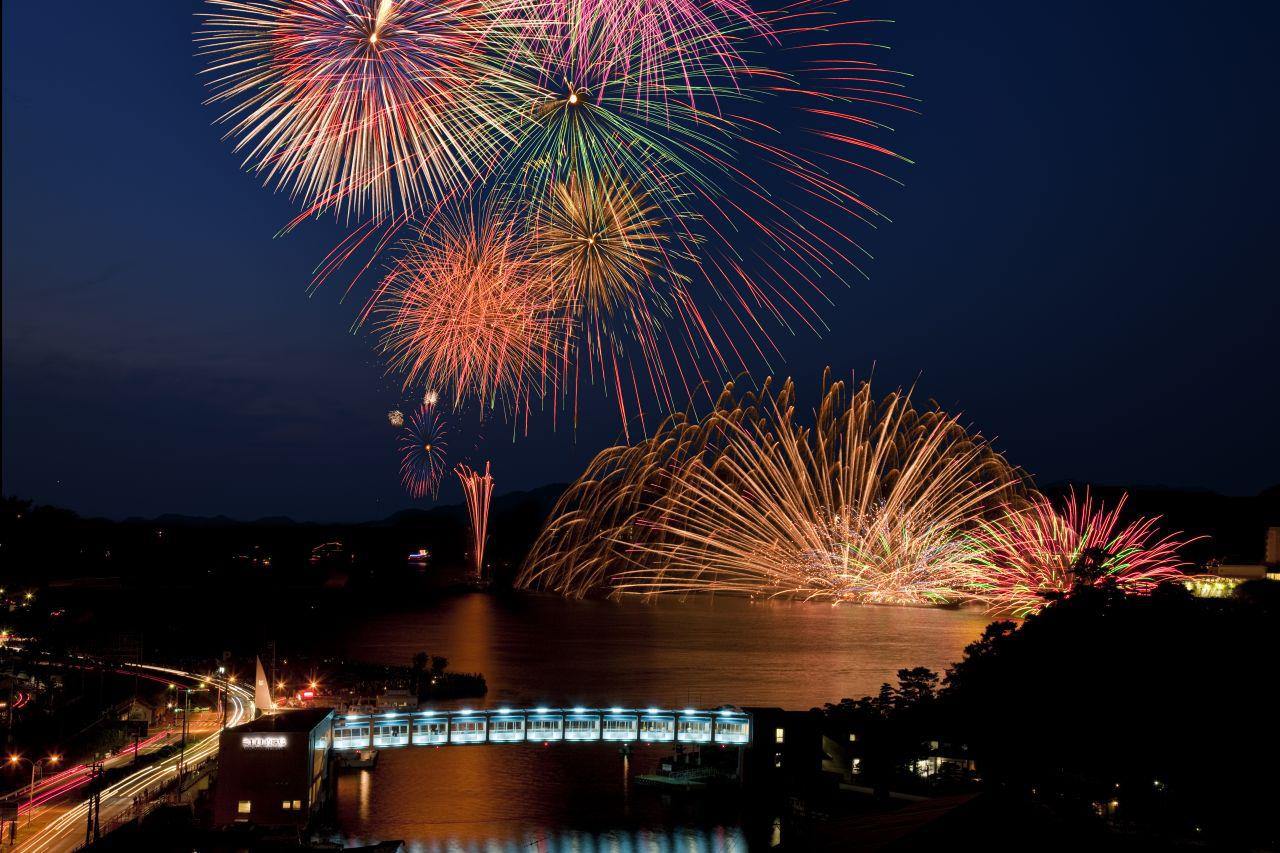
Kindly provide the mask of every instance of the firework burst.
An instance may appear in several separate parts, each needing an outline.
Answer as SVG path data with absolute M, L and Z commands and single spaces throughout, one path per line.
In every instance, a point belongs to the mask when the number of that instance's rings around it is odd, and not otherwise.
M 962 545 L 967 531 L 1025 493 L 1020 476 L 983 439 L 968 432 L 953 415 L 914 409 L 907 394 L 895 393 L 877 403 L 866 383 L 850 395 L 842 382 L 824 382 L 824 395 L 810 427 L 797 423 L 793 382 L 787 381 L 775 395 L 767 382 L 760 393 L 738 396 L 730 384 L 709 415 L 697 421 L 683 416 L 668 419 L 652 438 L 635 446 L 604 451 L 562 498 L 522 569 L 519 584 L 580 596 L 599 589 L 615 594 L 727 592 L 755 596 L 894 604 L 925 604 L 957 600 L 972 554 Z
M 401 434 L 399 445 L 401 456 L 401 479 L 406 490 L 413 498 L 421 498 L 429 494 L 434 498 L 438 493 L 440 484 L 447 467 L 445 463 L 447 446 L 446 439 L 447 431 L 444 419 L 430 406 L 424 405 L 411 415 Z
M 205 15 L 197 43 L 207 58 L 211 103 L 227 105 L 221 118 L 248 166 L 277 188 L 287 188 L 313 212 L 329 208 L 375 217 L 425 206 L 475 175 L 502 135 L 503 119 L 499 107 L 473 87 L 484 76 L 482 47 L 485 19 L 477 0 L 209 0 L 216 10 Z
M 395 263 L 370 303 L 375 329 L 380 335 L 379 346 L 391 368 L 403 372 L 405 387 L 427 383 L 433 388 L 451 389 L 455 407 L 468 394 L 487 404 L 497 399 L 519 405 L 551 374 L 555 354 L 564 326 L 556 295 L 541 268 L 530 256 L 525 243 L 503 220 L 477 210 L 451 219 L 443 216 L 423 229 L 418 239 L 411 242 Z
M 535 255 L 546 264 L 549 277 L 566 294 L 564 300 L 580 312 L 604 319 L 622 305 L 644 301 L 651 274 L 662 261 L 660 223 L 653 217 L 657 207 L 620 184 L 609 181 L 597 184 L 590 179 L 579 180 L 572 177 L 554 185 L 534 227 Z
M 463 489 L 472 531 L 472 559 L 476 581 L 483 580 L 484 553 L 487 537 L 487 524 L 493 488 L 493 478 L 490 472 L 490 464 L 486 461 L 483 475 L 465 465 L 458 465 L 455 471 Z
M 1174 534 L 1158 537 L 1156 518 L 1141 518 L 1122 524 L 1121 515 L 1127 496 L 1123 496 L 1110 511 L 1086 494 L 1082 500 L 1073 491 L 1059 510 L 1048 498 L 1040 497 L 1028 507 L 980 524 L 969 545 L 975 559 L 969 563 L 971 597 L 992 610 L 1024 616 L 1037 611 L 1052 599 L 1069 593 L 1075 586 L 1111 583 L 1128 593 L 1147 594 L 1164 581 L 1184 579 L 1179 551 L 1188 541 Z

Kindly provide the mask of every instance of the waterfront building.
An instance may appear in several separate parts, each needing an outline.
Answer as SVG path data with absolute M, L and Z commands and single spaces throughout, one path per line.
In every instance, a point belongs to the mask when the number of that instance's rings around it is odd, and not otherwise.
M 330 793 L 330 757 L 333 746 L 333 710 L 326 708 L 283 711 L 222 732 L 220 738 L 218 774 L 214 798 L 215 825 L 251 824 L 266 827 L 304 826 L 327 801 Z

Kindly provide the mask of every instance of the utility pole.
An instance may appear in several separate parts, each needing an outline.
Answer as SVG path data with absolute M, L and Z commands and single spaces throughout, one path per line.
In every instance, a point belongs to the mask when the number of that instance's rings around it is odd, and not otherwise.
M 188 721 L 190 710 L 189 700 L 191 688 L 184 688 L 184 709 L 181 734 L 180 756 L 178 766 L 176 797 L 181 798 L 182 783 L 185 770 L 185 749 L 187 737 Z
M 99 783 L 102 770 L 99 758 L 95 756 L 90 767 L 89 783 L 91 795 L 87 803 L 86 824 L 85 847 L 99 840 L 100 835 L 100 794 Z

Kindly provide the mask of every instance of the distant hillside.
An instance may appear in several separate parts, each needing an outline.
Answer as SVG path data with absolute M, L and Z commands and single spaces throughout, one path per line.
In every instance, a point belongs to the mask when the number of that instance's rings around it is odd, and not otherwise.
M 424 547 L 431 552 L 433 568 L 462 568 L 470 541 L 466 510 L 459 504 L 404 510 L 380 520 L 350 523 L 299 522 L 281 516 L 241 522 L 224 516 L 198 517 L 168 514 L 149 519 L 133 518 L 118 522 L 97 518 L 82 518 L 69 510 L 8 498 L 0 515 L 0 540 L 6 577 L 37 584 L 63 578 L 116 577 L 137 584 L 181 585 L 197 578 L 262 578 L 265 570 L 278 583 L 306 585 L 317 583 L 317 567 L 311 559 L 313 549 L 323 542 L 342 542 L 343 575 L 371 578 L 405 569 L 407 553 Z M 1263 558 L 1266 527 L 1280 524 L 1280 487 L 1256 496 L 1224 496 L 1212 492 L 1164 488 L 1093 485 L 1092 494 L 1110 503 L 1129 492 L 1128 514 L 1162 517 L 1161 526 L 1204 538 L 1190 546 L 1186 556 L 1197 564 L 1214 558 L 1229 562 L 1259 562 Z M 527 491 L 507 492 L 493 499 L 487 557 L 501 581 L 512 578 L 566 485 L 554 484 Z M 1086 485 L 1064 483 L 1043 487 L 1053 497 Z M 270 559 L 269 570 L 261 566 L 262 556 Z

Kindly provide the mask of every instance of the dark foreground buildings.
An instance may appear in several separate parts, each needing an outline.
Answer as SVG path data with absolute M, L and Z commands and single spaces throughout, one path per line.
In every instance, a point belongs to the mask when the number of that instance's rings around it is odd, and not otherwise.
M 218 778 L 214 800 L 214 825 L 252 824 L 263 827 L 303 827 L 329 797 L 330 754 L 333 744 L 332 729 L 333 713 L 331 709 L 284 711 L 222 732 L 220 741 Z

